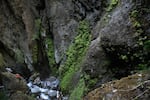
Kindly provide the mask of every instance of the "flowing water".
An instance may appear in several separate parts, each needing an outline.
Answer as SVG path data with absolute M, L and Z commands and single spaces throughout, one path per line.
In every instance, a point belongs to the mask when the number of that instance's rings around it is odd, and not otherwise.
M 46 80 L 41 80 L 40 77 L 36 77 L 33 81 L 33 79 L 29 79 L 29 83 L 28 81 L 27 86 L 28 86 L 30 90 L 30 94 L 33 94 L 36 98 L 38 100 L 68 100 L 68 99 L 67 97 L 63 97 L 63 96 L 60 90 L 59 89 L 59 84 L 60 82 L 58 78 L 51 76 L 51 77 L 44 79 Z

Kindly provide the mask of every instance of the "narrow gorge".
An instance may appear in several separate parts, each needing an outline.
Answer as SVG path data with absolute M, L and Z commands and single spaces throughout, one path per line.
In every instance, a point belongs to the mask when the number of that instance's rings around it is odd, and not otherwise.
M 0 0 L 0 100 L 149 100 L 150 98 L 150 0 Z

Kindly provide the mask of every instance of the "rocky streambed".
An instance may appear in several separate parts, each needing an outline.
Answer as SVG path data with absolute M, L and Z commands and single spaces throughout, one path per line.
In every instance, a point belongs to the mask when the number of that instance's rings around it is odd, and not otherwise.
M 27 84 L 27 85 L 30 90 L 30 94 L 33 94 L 36 98 L 38 100 L 68 100 L 68 99 L 67 97 L 63 97 L 63 96 L 59 88 L 59 83 L 60 83 L 59 79 L 53 76 L 51 76 L 43 80 L 40 79 L 40 77 L 36 77 L 34 80 L 31 78 L 30 78 L 28 83 Z

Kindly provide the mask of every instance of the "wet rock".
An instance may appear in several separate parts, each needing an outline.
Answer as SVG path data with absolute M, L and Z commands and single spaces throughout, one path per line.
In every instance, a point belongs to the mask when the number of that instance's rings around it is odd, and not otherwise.
M 30 94 L 35 94 L 37 99 L 38 100 L 42 100 L 40 99 L 45 100 L 49 100 L 53 99 L 51 100 L 55 99 L 53 100 L 57 99 L 56 100 L 60 98 L 62 98 L 60 94 L 61 93 L 58 89 L 59 84 L 59 80 L 55 77 L 52 76 L 44 80 L 41 80 L 40 77 L 37 76 L 34 80 L 31 81 L 31 79 L 27 85 L 30 90 Z
M 149 100 L 150 96 L 149 91 L 150 93 L 150 88 L 149 90 L 150 84 L 150 79 L 149 81 L 150 77 L 149 72 L 145 72 L 147 73 L 139 73 L 123 78 L 119 80 L 114 81 L 106 83 L 107 84 L 102 84 L 102 86 L 88 93 L 86 97 L 85 96 L 84 100 L 104 100 L 102 99 L 111 100 Z
M 57 92 L 56 90 L 49 90 L 48 93 L 49 96 L 52 97 L 56 97 L 58 93 Z
M 40 89 L 41 88 L 35 85 L 33 85 L 30 87 L 31 93 L 37 93 L 41 92 Z
M 50 100 L 49 96 L 43 93 L 41 93 L 40 96 L 41 99 L 46 100 Z
M 48 89 L 40 88 L 40 91 L 43 93 L 47 93 L 48 91 Z
M 47 78 L 44 82 L 43 80 L 42 85 L 44 87 L 48 87 L 52 89 L 54 89 L 58 88 L 59 84 L 59 80 L 55 77 L 49 77 L 51 78 Z
M 10 68 L 8 67 L 4 68 L 7 70 L 5 71 L 12 73 L 14 71 Z

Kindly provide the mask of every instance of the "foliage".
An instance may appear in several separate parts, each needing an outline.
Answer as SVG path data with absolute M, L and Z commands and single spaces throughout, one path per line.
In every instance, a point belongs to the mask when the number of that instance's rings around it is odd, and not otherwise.
M 38 57 L 38 47 L 37 40 L 38 40 L 41 33 L 41 19 L 36 19 L 35 22 L 36 35 L 35 33 L 32 39 L 34 41 L 32 49 L 32 55 L 33 63 L 37 63 Z
M 34 63 L 37 63 L 38 57 L 38 47 L 37 43 L 33 46 L 32 51 L 32 58 Z
M 0 52 L 0 70 L 4 64 L 4 61 L 3 56 Z
M 133 24 L 133 28 L 137 31 L 135 32 L 138 33 L 139 37 L 138 35 L 138 39 L 137 43 L 139 48 L 138 47 L 139 51 L 138 49 L 133 55 L 137 58 L 135 59 L 139 60 L 138 65 L 138 70 L 144 70 L 148 68 L 149 66 L 150 68 L 150 61 L 148 56 L 150 52 L 149 53 L 150 47 L 150 40 L 149 40 L 147 35 L 145 33 L 144 35 L 144 30 L 142 28 L 143 25 L 141 21 L 140 20 L 141 12 L 140 14 L 141 10 L 136 9 L 132 11 L 130 15 L 131 20 Z
M 61 66 L 60 75 L 61 79 L 62 77 L 61 83 L 60 85 L 62 90 L 66 92 L 69 90 L 69 85 L 71 89 L 72 88 L 71 85 L 71 80 L 74 74 L 79 70 L 80 70 L 80 66 L 82 62 L 82 60 L 87 50 L 88 45 L 89 47 L 90 39 L 91 35 L 90 34 L 89 26 L 88 22 L 84 20 L 79 23 L 78 34 L 75 38 L 74 42 L 72 44 L 69 48 L 67 52 L 66 51 L 67 58 L 65 63 L 64 66 Z
M 39 18 L 35 20 L 35 27 L 36 35 L 35 33 L 32 40 L 40 39 L 39 38 L 39 37 L 43 32 L 44 34 L 45 30 L 42 25 L 41 19 Z
M 41 33 L 41 19 L 37 19 L 36 18 L 35 23 L 36 35 L 35 33 L 32 39 L 33 40 L 39 39 L 39 37 Z
M 82 97 L 84 93 L 86 87 L 85 86 L 84 78 L 83 80 L 82 77 L 77 85 L 77 87 L 75 87 L 70 96 L 70 100 L 82 100 Z
M 150 52 L 150 40 L 148 40 L 144 42 L 144 50 L 148 52 Z
M 134 28 L 140 28 L 141 26 L 141 24 L 139 20 L 138 21 L 139 13 L 138 15 L 139 11 L 137 10 L 133 10 L 130 14 L 131 22 L 132 20 L 133 26 Z M 138 29 L 138 30 L 139 30 L 140 29 Z
M 105 10 L 109 12 L 115 7 L 116 7 L 119 1 L 120 0 L 110 0 L 110 2 L 108 8 Z
M 87 89 L 88 90 L 84 92 L 90 91 L 88 89 L 94 88 L 92 87 L 95 86 L 96 82 L 97 84 L 98 79 L 93 77 L 94 78 L 89 77 L 91 76 L 87 74 L 84 74 L 84 78 Z
M 46 50 L 49 62 L 49 64 L 51 68 L 53 71 L 54 73 L 56 71 L 55 67 L 56 68 L 55 64 L 56 65 L 54 54 L 54 47 L 53 42 L 51 38 L 46 38 L 45 44 L 47 45 L 47 49 Z

